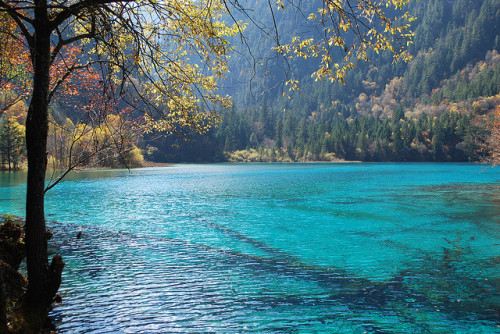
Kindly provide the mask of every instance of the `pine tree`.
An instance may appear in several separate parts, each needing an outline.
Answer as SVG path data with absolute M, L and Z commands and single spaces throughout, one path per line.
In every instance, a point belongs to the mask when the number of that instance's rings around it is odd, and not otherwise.
M 10 171 L 18 169 L 21 161 L 25 158 L 25 146 L 24 137 L 25 133 L 24 126 L 20 125 L 14 117 L 4 116 L 0 121 L 0 159 L 2 164 L 2 168 Z

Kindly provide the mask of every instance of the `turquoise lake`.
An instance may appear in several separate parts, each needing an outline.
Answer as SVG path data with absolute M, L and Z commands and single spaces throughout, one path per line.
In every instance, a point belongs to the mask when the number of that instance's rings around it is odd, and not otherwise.
M 50 247 L 52 253 L 61 253 L 66 264 L 61 291 L 64 302 L 50 313 L 60 333 L 242 333 L 500 333 L 500 169 L 471 164 L 350 164 L 238 164 L 176 165 L 169 167 L 75 173 L 46 194 L 46 215 L 54 235 Z M 25 173 L 0 174 L 0 212 L 24 216 Z M 75 238 L 80 226 L 83 232 L 82 239 Z

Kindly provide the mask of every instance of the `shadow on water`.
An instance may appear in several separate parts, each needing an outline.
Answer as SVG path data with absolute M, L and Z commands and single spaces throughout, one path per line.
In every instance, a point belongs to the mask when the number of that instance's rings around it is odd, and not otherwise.
M 98 280 L 109 279 L 110 271 L 119 268 L 120 274 L 127 272 L 131 275 L 143 275 L 142 270 L 155 270 L 147 267 L 151 257 L 181 259 L 169 269 L 173 271 L 181 270 L 191 274 L 192 266 L 197 266 L 198 270 L 211 272 L 221 270 L 243 272 L 247 278 L 263 282 L 276 279 L 284 285 L 289 280 L 311 284 L 320 288 L 320 294 L 283 293 L 264 293 L 250 294 L 233 290 L 229 301 L 223 298 L 222 309 L 236 305 L 246 312 L 264 312 L 289 309 L 306 310 L 324 309 L 329 311 L 319 313 L 312 319 L 321 324 L 338 324 L 339 313 L 330 311 L 341 309 L 350 322 L 366 331 L 373 333 L 392 332 L 386 323 L 380 325 L 377 320 L 363 315 L 377 313 L 407 324 L 415 331 L 431 331 L 433 321 L 427 314 L 436 314 L 451 321 L 484 321 L 494 326 L 500 322 L 500 281 L 481 276 L 481 263 L 461 262 L 461 258 L 469 251 L 466 246 L 460 246 L 452 241 L 439 257 L 422 252 L 420 260 L 406 265 L 391 279 L 379 282 L 360 277 L 339 267 L 325 267 L 309 265 L 299 259 L 220 224 L 203 221 L 206 225 L 263 251 L 270 256 L 255 256 L 167 238 L 146 236 L 125 232 L 118 232 L 86 227 L 82 239 L 75 239 L 77 227 L 69 224 L 51 223 L 56 242 L 52 251 L 61 253 L 70 260 L 70 275 L 77 275 L 91 287 L 99 289 Z M 290 323 L 276 322 L 267 326 L 266 331 L 281 332 L 293 332 Z M 202 287 L 196 299 L 208 298 L 205 302 L 217 304 L 217 294 L 211 294 Z M 53 313 L 53 318 L 61 323 L 67 315 L 58 313 L 57 308 Z M 485 265 L 495 268 L 499 262 L 494 258 Z M 152 282 L 150 289 L 162 290 Z M 102 291 L 97 294 L 103 299 L 107 294 Z M 195 280 L 196 275 L 188 277 Z M 138 250 L 141 255 L 134 254 Z

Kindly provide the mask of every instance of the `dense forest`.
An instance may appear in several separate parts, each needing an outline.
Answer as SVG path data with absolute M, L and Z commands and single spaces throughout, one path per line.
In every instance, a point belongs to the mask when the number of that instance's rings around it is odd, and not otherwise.
M 307 75 L 302 75 L 300 91 L 283 98 L 282 93 L 286 88 L 279 84 L 286 72 L 279 63 L 257 66 L 255 73 L 243 73 L 235 60 L 236 73 L 227 80 L 239 89 L 229 90 L 235 100 L 235 107 L 221 112 L 221 123 L 206 136 L 188 135 L 189 141 L 174 136 L 154 140 L 147 136 L 142 143 L 147 159 L 155 161 L 317 161 L 334 161 L 338 159 L 369 161 L 478 161 L 484 153 L 483 144 L 488 135 L 487 125 L 491 122 L 500 97 L 500 0 L 458 0 L 454 1 L 426 0 L 410 4 L 409 11 L 418 18 L 414 25 L 415 38 L 410 50 L 414 57 L 412 62 L 394 64 L 389 54 L 376 56 L 371 63 L 361 63 L 347 74 L 346 85 L 324 81 L 316 82 Z M 314 63 L 298 62 L 290 65 L 292 72 L 311 73 L 305 67 L 314 68 Z M 278 21 L 283 31 L 289 31 L 290 20 Z M 261 51 L 264 46 L 255 44 L 249 47 Z
M 495 113 L 500 103 L 500 0 L 422 0 L 410 4 L 408 10 L 419 19 L 413 25 L 415 36 L 410 48 L 414 61 L 394 63 L 390 54 L 372 55 L 369 63 L 360 62 L 345 78 L 345 84 L 314 80 L 309 75 L 318 64 L 313 61 L 292 61 L 285 64 L 282 58 L 273 57 L 272 40 L 257 38 L 262 32 L 251 26 L 244 32 L 249 37 L 244 45 L 235 38 L 236 50 L 230 64 L 231 72 L 224 84 L 225 92 L 233 96 L 234 106 L 220 111 L 220 122 L 206 134 L 186 133 L 166 136 L 160 133 L 137 135 L 131 126 L 112 119 L 106 129 L 91 127 L 76 129 L 78 112 L 68 104 L 55 103 L 50 107 L 52 118 L 49 139 L 49 164 L 57 168 L 69 165 L 65 153 L 71 145 L 83 164 L 113 167 L 125 164 L 130 167 L 141 165 L 144 159 L 155 162 L 274 161 L 478 161 L 485 157 Z M 11 106 L 0 121 L 0 163 L 3 169 L 16 169 L 23 165 L 25 151 L 23 147 L 25 103 L 20 101 Z M 307 29 L 307 21 L 281 14 L 275 17 L 282 40 L 301 34 L 300 29 Z M 120 139 L 107 143 L 95 155 L 90 138 L 112 132 L 119 128 Z M 300 81 L 300 90 L 289 92 L 283 83 L 291 74 Z M 3 90 L 0 97 L 1 102 L 9 92 Z

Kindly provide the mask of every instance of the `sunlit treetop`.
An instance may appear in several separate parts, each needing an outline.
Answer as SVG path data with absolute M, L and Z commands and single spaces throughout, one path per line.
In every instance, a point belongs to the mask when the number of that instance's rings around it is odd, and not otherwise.
M 402 9 L 412 0 L 324 0 L 322 7 L 311 13 L 304 13 L 311 24 L 316 26 L 323 38 L 304 38 L 296 37 L 289 43 L 277 46 L 275 50 L 287 58 L 299 58 L 303 59 L 320 58 L 320 67 L 311 75 L 317 80 L 326 79 L 343 83 L 348 70 L 353 69 L 356 63 L 361 61 L 370 62 L 370 54 L 387 51 L 392 53 L 395 61 L 408 61 L 412 59 L 406 48 L 412 43 L 413 34 L 410 30 L 410 23 L 417 19 Z M 278 10 L 288 10 L 295 7 L 294 1 L 277 0 Z M 298 81 L 292 79 L 287 82 L 291 90 L 298 88 Z
M 107 0 L 79 1 L 0 1 L 0 10 L 3 20 L 16 25 L 26 42 L 25 54 L 31 52 L 32 60 L 36 53 L 36 38 L 32 31 L 37 22 L 34 8 L 45 8 L 48 18 L 52 44 L 50 66 L 58 70 L 52 72 L 50 98 L 56 96 L 55 90 L 62 88 L 77 71 L 87 70 L 102 73 L 100 83 L 106 92 L 113 91 L 115 96 L 120 98 L 123 104 L 131 105 L 143 112 L 146 128 L 151 129 L 182 132 L 182 128 L 188 127 L 198 132 L 204 132 L 212 125 L 217 116 L 211 111 L 218 105 L 227 106 L 230 102 L 229 97 L 217 95 L 218 83 L 228 71 L 227 60 L 232 49 L 226 39 L 241 31 L 243 24 L 226 24 L 221 18 L 226 9 L 224 3 L 218 0 L 112 1 Z M 75 59 L 74 52 L 68 52 L 70 45 L 80 49 L 80 56 Z M 0 34 L 8 33 L 4 29 Z
M 87 42 L 93 47 L 90 53 L 97 59 L 106 61 L 110 84 L 126 88 L 130 94 L 128 98 L 129 103 L 146 107 L 145 120 L 148 129 L 174 131 L 186 127 L 193 128 L 198 132 L 205 132 L 212 124 L 215 117 L 214 113 L 200 112 L 217 105 L 228 106 L 230 102 L 229 97 L 217 95 L 218 83 L 228 71 L 227 60 L 232 49 L 226 38 L 239 33 L 236 24 L 229 26 L 221 20 L 224 7 L 221 1 L 205 1 L 199 2 L 174 0 L 157 3 L 149 1 L 115 3 L 112 8 L 112 14 L 107 13 L 99 17 L 102 21 L 98 23 L 93 21 L 92 13 L 85 19 L 76 21 L 75 27 L 78 33 L 82 35 L 93 31 L 99 38 Z M 101 27 L 98 31 L 95 26 Z
M 0 12 L 0 32 L 3 32 L 0 41 L 0 94 L 1 98 L 0 103 L 0 112 L 6 112 L 8 109 L 27 96 L 30 76 L 28 73 L 30 72 L 29 68 L 30 64 L 27 52 L 22 53 L 18 52 L 23 49 L 23 41 L 16 32 L 17 27 L 14 21 L 8 19 L 8 15 L 4 13 Z
M 224 79 L 228 70 L 227 61 L 233 48 L 227 38 L 244 33 L 245 23 L 233 20 L 235 11 L 252 11 L 251 5 L 246 1 L 202 0 L 145 0 L 135 1 L 105 0 L 49 1 L 44 0 L 12 1 L 0 0 L 1 19 L 16 25 L 35 56 L 35 37 L 32 32 L 37 22 L 34 14 L 36 9 L 46 12 L 52 45 L 51 64 L 65 64 L 66 68 L 58 67 L 58 75 L 52 78 L 52 89 L 59 89 L 74 71 L 85 69 L 101 72 L 103 88 L 114 93 L 125 103 L 143 111 L 145 128 L 174 132 L 188 127 L 201 133 L 210 128 L 217 117 L 211 110 L 231 104 L 229 97 L 217 95 L 220 81 Z M 312 75 L 316 80 L 327 79 L 344 83 L 345 73 L 359 61 L 369 61 L 371 52 L 390 51 L 396 60 L 410 60 L 406 49 L 413 39 L 409 24 L 415 19 L 401 9 L 411 0 L 322 0 L 322 6 L 311 13 L 302 13 L 300 0 L 262 0 L 267 2 L 273 17 L 276 10 L 299 11 L 320 31 L 323 38 L 294 37 L 291 41 L 276 40 L 275 51 L 286 59 L 299 58 L 320 58 L 320 65 Z M 85 56 L 68 58 L 63 51 L 77 45 Z M 299 83 L 293 77 L 286 82 L 291 90 L 296 89 Z

